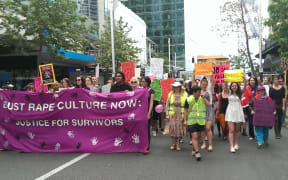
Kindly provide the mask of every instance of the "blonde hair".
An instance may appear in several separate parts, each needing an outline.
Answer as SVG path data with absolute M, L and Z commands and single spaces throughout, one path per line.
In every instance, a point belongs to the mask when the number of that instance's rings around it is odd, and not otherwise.
M 137 84 L 139 84 L 139 82 L 137 78 L 136 77 L 132 77 L 130 80 L 130 85 L 133 80 L 137 81 Z

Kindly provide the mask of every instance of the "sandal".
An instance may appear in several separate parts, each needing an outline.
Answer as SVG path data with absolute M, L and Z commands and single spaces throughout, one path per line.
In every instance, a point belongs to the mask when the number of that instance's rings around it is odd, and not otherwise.
M 202 151 L 204 149 L 206 149 L 206 144 L 204 142 L 201 147 Z
M 212 145 L 209 145 L 208 150 L 208 152 L 212 152 L 213 150 L 213 149 Z
M 175 146 L 177 145 L 173 144 L 172 144 L 170 148 L 170 150 L 175 150 Z
M 176 150 L 179 151 L 181 151 L 181 148 L 179 144 L 176 145 Z

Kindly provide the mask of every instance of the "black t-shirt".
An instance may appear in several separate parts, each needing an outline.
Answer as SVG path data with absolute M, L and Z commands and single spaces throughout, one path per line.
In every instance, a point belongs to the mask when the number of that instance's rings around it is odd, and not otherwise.
M 150 106 L 150 101 L 152 93 L 153 94 L 155 94 L 155 92 L 151 87 L 149 91 L 148 90 L 149 95 L 148 100 L 148 110 Z
M 280 104 L 282 107 L 282 101 L 284 97 L 285 99 L 285 89 L 283 86 L 278 90 L 277 90 L 272 87 L 269 89 L 269 95 L 271 98 L 271 99 L 275 101 L 275 104 L 279 106 Z
M 110 92 L 119 92 L 129 90 L 127 91 L 132 91 L 133 90 L 131 86 L 129 85 L 130 84 L 124 83 L 120 85 L 115 84 L 111 87 Z

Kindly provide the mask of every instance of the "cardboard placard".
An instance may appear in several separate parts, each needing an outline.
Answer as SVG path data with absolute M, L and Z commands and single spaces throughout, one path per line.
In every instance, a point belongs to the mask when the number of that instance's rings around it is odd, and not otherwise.
M 225 75 L 224 80 L 226 82 L 243 82 L 244 79 L 243 78 L 244 70 L 240 69 L 236 69 L 238 70 L 225 70 L 224 73 L 224 77 Z
M 213 66 L 214 72 L 214 84 L 223 84 L 224 82 L 224 72 L 225 70 L 229 70 L 230 68 L 230 64 L 222 64 L 224 65 L 219 65 Z
M 152 58 L 150 62 L 150 73 L 154 75 L 156 79 L 162 79 L 163 77 L 163 67 L 164 59 L 160 58 Z
M 253 109 L 255 113 L 253 116 L 253 125 L 258 126 L 273 127 L 275 122 L 275 117 L 273 113 L 275 110 L 275 102 L 272 100 L 255 100 L 254 103 L 254 107 Z
M 41 89 L 41 78 L 40 77 L 36 77 L 35 79 L 34 77 L 34 82 L 35 92 L 39 93 Z M 46 85 L 44 85 L 44 91 L 45 93 L 48 92 L 48 86 Z
M 135 63 L 133 62 L 123 62 L 125 63 L 121 63 L 121 71 L 124 73 L 125 77 L 125 82 L 130 82 L 131 78 L 135 76 Z
M 214 74 L 212 72 L 212 67 L 213 69 L 212 63 L 196 63 L 194 69 L 195 67 L 195 75 L 210 75 Z
M 154 80 L 151 84 L 151 88 L 153 89 L 155 93 L 154 96 L 154 100 L 157 101 L 161 101 L 162 91 L 160 81 L 161 80 L 155 79 Z
M 172 85 L 175 81 L 174 78 L 169 78 L 165 80 L 161 80 L 162 96 L 164 102 L 166 103 L 168 96 L 169 92 L 173 89 L 171 89 L 171 83 Z
M 41 83 L 44 85 L 55 84 L 56 82 L 55 74 L 54 71 L 53 64 L 45 64 L 43 65 L 39 65 L 39 70 L 41 79 Z

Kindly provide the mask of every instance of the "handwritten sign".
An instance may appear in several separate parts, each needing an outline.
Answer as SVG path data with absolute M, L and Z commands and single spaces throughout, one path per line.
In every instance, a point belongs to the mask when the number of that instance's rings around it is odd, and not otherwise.
M 196 64 L 195 65 L 195 75 L 212 75 L 212 63 L 198 63 Z
M 161 58 L 152 58 L 150 62 L 150 73 L 154 75 L 156 78 L 157 79 L 162 79 L 163 75 L 163 66 L 164 60 Z
M 224 81 L 227 82 L 243 82 L 243 78 L 244 70 L 240 69 L 236 69 L 238 70 L 225 70 L 224 73 Z
M 224 72 L 225 70 L 229 70 L 230 69 L 230 65 L 228 64 L 222 64 L 224 65 L 219 65 L 213 66 L 214 74 L 214 80 L 215 78 L 214 83 L 217 84 L 223 84 L 224 82 Z
M 166 102 L 168 97 L 169 92 L 173 89 L 171 89 L 171 83 L 172 85 L 175 81 L 174 78 L 169 78 L 165 80 L 161 80 L 162 96 L 164 102 Z
M 125 63 L 121 63 L 121 71 L 124 73 L 125 77 L 125 82 L 130 82 L 131 78 L 135 76 L 135 63 L 133 62 L 123 62 Z
M 47 64 L 43 65 L 40 65 L 39 68 L 40 75 L 42 84 L 47 85 L 51 84 L 55 84 L 56 83 L 54 70 L 53 65 L 54 64 Z
M 275 110 L 275 102 L 272 100 L 255 100 L 254 103 L 254 107 L 253 109 L 255 113 L 253 117 L 253 124 L 254 126 L 258 126 L 273 127 L 275 122 L 275 117 L 273 113 Z
M 40 77 L 36 77 L 35 79 L 34 77 L 34 82 L 35 92 L 39 93 L 41 89 L 41 78 Z M 48 86 L 46 85 L 44 85 L 44 92 L 48 92 Z
M 157 101 L 161 101 L 162 91 L 160 81 L 161 80 L 155 79 L 154 80 L 151 84 L 151 88 L 153 89 L 155 93 L 154 96 L 154 100 Z

